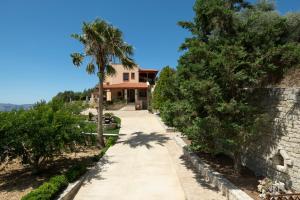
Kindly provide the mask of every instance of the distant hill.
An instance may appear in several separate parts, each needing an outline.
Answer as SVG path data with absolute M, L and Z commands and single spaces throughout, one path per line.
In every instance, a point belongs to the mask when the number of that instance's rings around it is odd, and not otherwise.
M 15 110 L 13 109 L 17 110 L 22 108 L 26 110 L 30 109 L 33 105 L 34 104 L 26 104 L 20 105 L 10 104 L 4 103 L 0 103 L 0 111 L 6 111 L 4 112 L 8 111 Z

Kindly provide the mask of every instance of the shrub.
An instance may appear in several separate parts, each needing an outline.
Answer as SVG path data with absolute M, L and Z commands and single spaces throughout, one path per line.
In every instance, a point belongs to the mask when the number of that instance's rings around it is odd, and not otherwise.
M 101 150 L 99 154 L 94 156 L 93 159 L 92 157 L 93 162 L 98 162 L 104 155 L 107 150 L 117 142 L 118 138 L 118 136 L 111 136 L 106 140 L 106 144 L 104 148 L 102 149 Z M 119 128 L 115 129 L 106 130 L 112 132 L 110 133 L 118 134 L 119 132 Z M 121 119 L 115 116 L 113 116 L 118 124 L 120 125 L 121 121 Z
M 26 195 L 23 198 L 22 196 L 22 200 L 51 200 L 55 198 L 59 193 L 61 191 L 68 186 L 68 181 L 64 175 L 59 175 L 61 176 L 56 176 L 52 178 L 47 182 L 43 184 L 39 187 Z
M 87 169 L 86 165 L 81 164 L 77 164 L 79 165 L 76 165 L 68 170 L 65 175 L 68 181 L 70 182 L 74 182 L 76 180 L 87 171 Z
M 79 164 L 72 167 L 63 175 L 56 176 L 52 178 L 48 181 L 46 182 L 36 189 L 32 191 L 23 197 L 22 196 L 22 200 L 50 200 L 55 199 L 58 194 L 65 188 L 67 187 L 68 183 L 74 182 L 75 181 L 84 174 L 87 170 L 87 166 L 84 164 Z M 99 154 L 93 157 L 92 159 L 94 162 L 98 162 L 108 149 L 110 147 L 116 143 L 118 137 L 114 136 L 110 136 L 112 137 L 109 137 L 106 143 L 106 147 L 101 150 Z M 120 124 L 121 120 L 119 118 L 115 117 Z M 118 129 L 114 130 L 111 131 L 117 132 L 120 130 Z M 1 130 L 1 125 L 0 127 L 0 132 Z M 1 116 L 0 114 L 0 118 L 1 120 Z
M 113 113 L 104 113 L 104 117 L 109 118 L 113 117 L 114 116 Z
M 90 111 L 88 114 L 88 121 L 92 121 L 94 116 Z
M 65 151 L 75 151 L 77 146 L 89 144 L 94 145 L 96 140 L 93 136 L 86 137 L 82 135 L 82 132 L 95 132 L 96 125 L 85 122 L 85 120 L 79 116 L 74 114 L 72 110 L 66 109 L 66 104 L 59 101 L 54 101 L 47 104 L 44 101 L 37 104 L 31 109 L 27 111 L 22 110 L 5 113 L 0 113 L 0 161 L 8 158 L 12 159 L 19 156 L 22 160 L 22 163 L 31 165 L 36 173 L 43 167 L 47 160 L 51 160 L 54 155 L 58 155 Z
M 115 116 L 113 116 L 115 122 L 119 125 L 121 124 L 121 119 Z
M 107 147 L 114 146 L 112 145 L 116 144 L 118 137 L 119 136 L 110 136 L 107 140 L 106 145 Z

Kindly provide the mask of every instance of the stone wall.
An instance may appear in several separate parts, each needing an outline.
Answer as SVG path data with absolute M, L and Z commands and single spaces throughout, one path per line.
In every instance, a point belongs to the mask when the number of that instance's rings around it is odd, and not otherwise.
M 254 100 L 255 103 L 261 105 L 261 109 L 265 110 L 270 115 L 270 127 L 267 128 L 263 136 L 257 138 L 257 143 L 248 149 L 243 162 L 258 175 L 268 176 L 269 178 L 283 182 L 288 186 L 299 191 L 300 191 L 300 88 L 266 88 L 264 89 L 256 89 Z

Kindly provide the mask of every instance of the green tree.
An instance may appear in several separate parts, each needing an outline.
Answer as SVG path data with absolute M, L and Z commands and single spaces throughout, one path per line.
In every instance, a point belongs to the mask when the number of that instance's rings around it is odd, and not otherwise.
M 90 97 L 92 92 L 94 91 L 94 88 L 90 88 L 92 89 L 85 89 L 84 91 L 80 92 L 68 91 L 60 92 L 56 95 L 53 98 L 53 99 L 58 100 L 60 100 L 67 103 L 67 102 L 76 101 L 85 101 L 87 96 Z
M 118 29 L 103 20 L 97 19 L 90 23 L 84 23 L 82 29 L 82 35 L 74 34 L 71 36 L 80 41 L 84 46 L 85 53 L 75 53 L 71 54 L 72 59 L 75 66 L 79 67 L 82 63 L 85 57 L 89 57 L 90 59 L 87 65 L 86 70 L 89 74 L 93 74 L 97 73 L 99 81 L 98 122 L 98 141 L 100 146 L 103 147 L 105 146 L 103 135 L 103 123 L 102 125 L 103 117 L 103 83 L 106 75 L 111 75 L 115 74 L 115 70 L 110 63 L 110 62 L 116 58 L 118 58 L 124 67 L 130 69 L 136 66 L 131 56 L 133 55 L 133 48 L 129 45 L 123 41 L 122 32 Z
M 75 151 L 77 146 L 83 146 L 88 144 L 89 138 L 82 134 L 82 132 L 90 132 L 93 127 L 78 115 L 73 114 L 73 105 L 71 110 L 65 103 L 57 101 L 53 101 L 47 104 L 44 102 L 37 103 L 33 108 L 27 111 L 23 110 L 8 112 L 0 112 L 0 162 L 18 157 L 21 157 L 23 164 L 28 164 L 33 167 L 34 172 L 38 172 L 45 164 L 55 156 L 59 155 L 63 152 Z
M 230 152 L 234 155 L 235 170 L 238 174 L 241 168 L 241 157 L 243 153 L 264 131 L 268 117 L 257 105 L 251 102 L 254 90 L 249 88 L 263 87 L 269 84 L 275 83 L 280 80 L 287 69 L 300 64 L 300 55 L 298 39 L 287 27 L 294 27 L 296 31 L 298 22 L 294 15 L 281 16 L 274 10 L 274 6 L 271 1 L 262 1 L 257 4 L 252 5 L 242 0 L 197 0 L 194 6 L 195 16 L 192 22 L 178 22 L 182 27 L 188 29 L 193 35 L 186 39 L 181 48 L 184 52 L 179 61 L 174 81 L 177 85 L 173 92 L 178 95 L 171 96 L 159 105 L 162 118 L 170 124 L 175 126 L 192 140 L 192 147 L 197 150 L 214 153 L 223 152 Z
M 153 95 L 152 104 L 153 108 L 157 109 L 161 109 L 161 108 L 165 102 L 169 99 L 174 97 L 175 87 L 174 77 L 175 75 L 175 70 L 168 66 L 166 66 L 161 70 L 160 75 L 156 84 L 155 89 Z

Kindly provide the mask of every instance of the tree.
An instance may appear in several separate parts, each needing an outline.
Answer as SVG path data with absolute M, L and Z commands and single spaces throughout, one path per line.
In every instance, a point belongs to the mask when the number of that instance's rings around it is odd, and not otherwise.
M 235 172 L 239 174 L 241 167 L 241 158 L 244 151 L 257 140 L 267 127 L 269 118 L 257 104 L 251 102 L 254 90 L 249 88 L 263 87 L 278 82 L 286 70 L 300 64 L 299 37 L 286 28 L 289 27 L 297 32 L 299 21 L 294 13 L 283 17 L 274 11 L 274 6 L 271 1 L 263 0 L 256 4 L 252 5 L 242 0 L 197 0 L 194 6 L 195 16 L 193 21 L 178 23 L 184 28 L 188 29 L 192 35 L 180 46 L 184 53 L 179 60 L 175 76 L 176 88 L 172 90 L 177 94 L 169 97 L 158 105 L 163 119 L 181 131 L 192 140 L 192 147 L 196 150 L 212 153 L 229 152 L 233 155 Z
M 0 112 L 0 162 L 1 162 L 13 159 L 17 157 L 21 158 L 23 164 L 28 164 L 33 167 L 34 172 L 39 172 L 42 167 L 55 156 L 60 155 L 64 152 L 75 151 L 79 146 L 81 147 L 87 144 L 89 139 L 83 132 L 91 132 L 91 129 L 96 129 L 95 127 L 91 127 L 81 116 L 73 114 L 72 109 L 69 109 L 67 105 L 61 101 L 56 100 L 47 104 L 44 102 L 37 103 L 33 108 L 27 111 L 23 110 L 7 112 Z
M 80 92 L 68 91 L 60 92 L 51 99 L 53 99 L 60 100 L 64 102 L 77 101 L 85 101 L 87 96 L 91 96 L 91 94 L 94 90 L 94 88 L 89 88 L 91 89 L 85 89 L 84 91 Z
M 175 85 L 174 78 L 175 74 L 175 70 L 168 66 L 166 66 L 161 70 L 160 75 L 156 84 L 155 89 L 153 94 L 152 107 L 156 109 L 160 109 L 166 101 L 174 96 Z
M 103 135 L 103 83 L 106 75 L 112 75 L 116 73 L 115 69 L 113 67 L 110 63 L 113 60 L 117 58 L 122 64 L 126 68 L 130 69 L 136 66 L 131 56 L 133 55 L 133 48 L 129 45 L 123 41 L 122 32 L 118 29 L 104 21 L 105 20 L 97 19 L 90 23 L 83 23 L 82 31 L 82 35 L 74 34 L 71 36 L 81 42 L 84 46 L 84 53 L 75 53 L 71 54 L 72 60 L 74 65 L 78 67 L 82 64 L 85 57 L 90 58 L 86 68 L 87 74 L 93 74 L 97 73 L 99 81 L 99 90 L 98 113 L 98 141 L 101 148 L 105 146 Z

